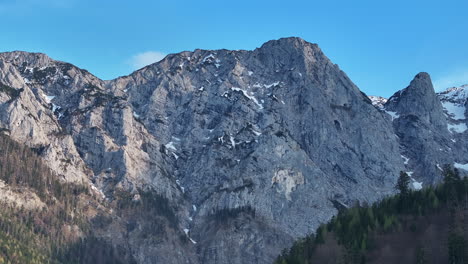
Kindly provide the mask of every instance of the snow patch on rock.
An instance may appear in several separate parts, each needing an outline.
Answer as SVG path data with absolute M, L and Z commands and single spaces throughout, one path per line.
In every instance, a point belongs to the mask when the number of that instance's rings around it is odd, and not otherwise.
M 174 150 L 172 151 L 177 151 L 176 147 L 174 146 L 174 142 L 171 141 L 164 146 L 168 149 Z
M 465 119 L 465 113 L 466 109 L 464 105 L 456 104 L 458 103 L 448 102 L 442 102 L 442 105 L 445 110 L 445 111 L 449 117 L 455 120 L 461 120 Z
M 454 162 L 454 167 L 460 169 L 467 171 L 468 171 L 468 162 L 467 164 L 455 163 Z
M 263 109 L 263 105 L 253 96 L 251 94 L 250 96 L 248 92 L 240 88 L 234 87 L 232 87 L 231 90 L 233 91 L 242 92 L 243 95 L 247 98 L 253 101 L 259 108 L 259 109 Z
M 385 112 L 386 113 L 390 115 L 392 117 L 392 121 L 399 118 L 400 116 L 397 112 L 384 110 Z
M 458 124 L 447 124 L 447 129 L 448 127 L 449 132 L 454 133 L 461 133 L 465 132 L 468 128 L 466 124 L 464 123 L 460 123 Z
M 404 164 L 407 165 L 409 161 L 409 158 L 405 157 L 407 156 L 401 155 L 400 155 L 404 161 Z

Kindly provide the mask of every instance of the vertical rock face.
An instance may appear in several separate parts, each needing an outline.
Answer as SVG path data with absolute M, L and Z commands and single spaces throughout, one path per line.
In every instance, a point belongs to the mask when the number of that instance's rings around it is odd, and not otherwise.
M 441 166 L 444 164 L 451 164 L 463 156 L 464 151 L 459 151 L 460 146 L 466 145 L 462 142 L 457 142 L 456 137 L 448 128 L 449 119 L 444 110 L 438 95 L 435 92 L 430 77 L 427 73 L 418 73 L 408 87 L 394 94 L 384 106 L 385 110 L 395 113 L 398 118 L 394 118 L 393 124 L 395 131 L 399 138 L 402 154 L 408 170 L 413 177 L 413 181 L 421 181 L 425 184 L 432 184 L 441 180 Z
M 268 42 L 254 51 L 200 50 L 170 55 L 160 62 L 146 67 L 127 76 L 110 81 L 102 81 L 85 71 L 66 63 L 55 61 L 42 54 L 16 52 L 0 54 L 0 127 L 8 131 L 13 138 L 40 150 L 49 165 L 67 180 L 79 180 L 92 185 L 110 204 L 122 191 L 137 200 L 149 190 L 166 198 L 178 221 L 165 227 L 170 235 L 155 237 L 145 235 L 142 227 L 152 222 L 146 218 L 136 218 L 116 208 L 110 225 L 99 229 L 99 233 L 124 250 L 130 252 L 139 263 L 270 263 L 278 253 L 295 239 L 314 231 L 318 225 L 332 217 L 337 211 L 334 205 L 349 206 L 357 202 L 370 203 L 394 192 L 394 186 L 400 170 L 413 171 L 415 180 L 428 184 L 438 180 L 437 164 L 466 161 L 454 158 L 466 152 L 466 141 L 457 138 L 460 147 L 455 147 L 443 108 L 427 74 L 419 74 L 407 88 L 396 94 L 383 106 L 376 108 L 342 71 L 325 56 L 318 46 L 297 38 L 287 38 Z M 453 154 L 447 155 L 437 148 L 453 148 Z
M 56 79 L 51 80 L 49 75 L 50 68 L 44 67 L 39 68 L 31 65 L 48 65 L 51 61 L 48 57 L 42 54 L 33 54 L 18 52 L 4 53 L 0 62 L 0 103 L 0 128 L 7 131 L 14 139 L 27 144 L 35 148 L 44 156 L 51 168 L 68 181 L 83 182 L 88 182 L 88 168 L 79 156 L 72 138 L 59 123 L 59 119 L 54 115 L 54 111 L 59 109 L 51 101 L 55 96 L 51 95 L 52 86 L 57 86 L 60 81 L 58 74 Z M 27 78 L 33 79 L 38 82 L 33 83 Z M 30 65 L 25 61 L 31 61 Z M 58 72 L 58 68 L 53 69 Z
M 385 105 L 385 109 L 406 115 L 411 115 L 417 117 L 422 122 L 430 125 L 436 129 L 442 131 L 447 127 L 447 122 L 439 99 L 434 90 L 429 74 L 425 73 L 419 73 L 414 78 L 408 87 L 394 94 Z

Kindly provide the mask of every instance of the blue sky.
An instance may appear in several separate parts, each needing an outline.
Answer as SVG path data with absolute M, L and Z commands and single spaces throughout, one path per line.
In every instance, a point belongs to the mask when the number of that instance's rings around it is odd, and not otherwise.
M 298 36 L 310 42 L 317 43 L 331 60 L 339 66 L 367 94 L 389 96 L 394 92 L 407 86 L 410 80 L 420 71 L 429 72 L 437 89 L 468 83 L 468 1 L 401 1 L 397 0 L 387 1 L 332 1 L 299 1 L 295 0 L 281 1 L 243 1 L 193 1 L 93 0 L 0 0 L 0 15 L 2 19 L 0 34 L 0 51 L 22 50 L 48 53 L 52 58 L 69 62 L 86 69 L 104 80 L 128 74 L 139 67 L 159 59 L 166 54 L 199 48 L 208 49 L 254 49 L 270 39 L 291 36 Z

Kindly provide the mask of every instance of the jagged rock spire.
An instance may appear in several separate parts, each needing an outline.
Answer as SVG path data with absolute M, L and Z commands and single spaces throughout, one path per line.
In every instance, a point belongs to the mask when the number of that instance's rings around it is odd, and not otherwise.
M 399 116 L 408 115 L 412 115 L 417 117 L 424 122 L 440 128 L 446 127 L 446 119 L 444 115 L 443 109 L 437 95 L 434 90 L 432 82 L 429 74 L 425 72 L 422 72 L 417 74 L 411 82 L 409 86 L 402 90 L 397 92 L 391 97 L 389 99 L 385 105 L 385 110 L 397 112 Z

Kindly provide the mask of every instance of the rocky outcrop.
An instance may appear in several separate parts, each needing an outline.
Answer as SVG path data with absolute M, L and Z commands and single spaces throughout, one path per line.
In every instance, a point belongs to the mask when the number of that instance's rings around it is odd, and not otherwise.
M 401 113 L 408 116 L 415 116 L 425 124 L 429 124 L 437 130 L 444 131 L 447 126 L 447 122 L 443 110 L 442 106 L 434 90 L 429 74 L 425 73 L 419 73 L 414 78 L 408 87 L 394 94 L 385 105 L 385 109 L 388 111 L 393 111 L 397 113 Z
M 21 191 L 15 190 L 3 182 L 5 181 L 0 180 L 0 204 L 17 208 L 21 208 L 24 210 L 32 211 L 35 210 L 41 210 L 46 207 L 45 203 L 33 192 Z
M 428 73 L 419 73 L 414 79 L 408 87 L 394 94 L 384 106 L 385 110 L 391 113 L 395 116 L 393 123 L 395 132 L 398 136 L 401 147 L 402 154 L 409 172 L 412 176 L 414 181 L 418 181 L 424 184 L 433 184 L 441 180 L 442 165 L 447 164 L 452 164 L 457 160 L 466 155 L 464 151 L 459 150 L 465 140 L 458 141 L 460 136 L 453 132 L 450 127 L 451 118 L 443 111 L 446 111 L 441 103 L 441 98 L 435 92 Z
M 393 96 L 385 105 L 376 108 L 342 71 L 325 56 L 318 46 L 297 38 L 287 38 L 268 42 L 254 51 L 200 50 L 169 55 L 162 61 L 115 80 L 102 81 L 85 71 L 66 63 L 55 61 L 42 54 L 16 52 L 0 54 L 0 81 L 5 88 L 0 93 L 0 125 L 15 139 L 39 149 L 50 166 L 67 180 L 88 182 L 110 205 L 124 195 L 137 202 L 149 192 L 157 193 L 173 212 L 156 217 L 166 235 L 145 233 L 152 223 L 150 216 L 135 209 L 113 208 L 116 216 L 97 232 L 130 253 L 140 263 L 268 263 L 295 239 L 314 231 L 319 224 L 331 218 L 337 211 L 336 206 L 347 206 L 357 203 L 371 203 L 395 192 L 394 186 L 400 170 L 414 171 L 413 178 L 428 185 L 439 180 L 436 164 L 463 162 L 455 157 L 466 152 L 466 146 L 455 148 L 444 111 L 427 74 L 419 74 L 409 87 Z M 437 151 L 437 147 L 458 149 L 451 156 Z

